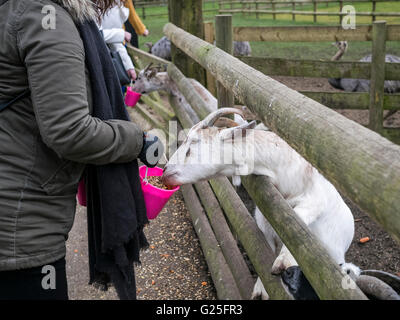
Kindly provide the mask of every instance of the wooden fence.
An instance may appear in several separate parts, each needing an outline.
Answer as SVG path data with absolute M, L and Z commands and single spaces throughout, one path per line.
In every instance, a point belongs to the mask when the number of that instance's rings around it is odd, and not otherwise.
M 272 275 L 270 271 L 276 257 L 265 238 L 248 211 L 229 180 L 224 177 L 194 184 L 193 186 L 186 185 L 181 188 L 185 201 L 191 215 L 194 227 L 198 235 L 219 299 L 249 299 L 254 284 L 247 266 L 238 248 L 236 238 L 240 241 L 258 275 L 261 279 L 271 299 L 291 299 L 283 287 L 279 276 Z M 287 237 L 280 235 L 285 242 L 294 253 L 295 257 L 310 257 L 299 259 L 301 267 L 321 298 L 326 299 L 366 299 L 363 294 L 354 283 L 353 289 L 343 289 L 342 282 L 344 276 L 319 242 L 285 202 L 282 197 L 267 179 L 250 177 L 243 181 L 248 190 L 253 197 L 259 197 L 254 193 L 260 186 L 268 188 L 268 194 L 272 196 L 274 200 L 268 202 L 268 208 L 262 202 L 257 202 L 263 212 L 269 216 L 275 228 L 281 232 L 283 226 L 292 236 Z M 184 109 L 179 104 L 179 99 L 174 102 L 170 99 L 175 115 L 184 128 L 188 128 L 207 115 L 205 102 L 197 93 L 191 84 L 172 63 L 162 60 L 133 47 L 129 47 L 129 52 L 134 59 L 142 61 L 143 65 L 150 62 L 167 65 L 168 74 L 174 81 L 198 115 L 197 119 L 190 117 Z M 156 128 L 162 125 L 153 118 L 147 120 Z M 168 125 L 168 118 L 163 117 L 165 121 L 164 126 Z M 352 288 L 352 280 L 348 280 Z
M 347 119 L 333 111 L 272 79 L 221 50 L 169 23 L 164 28 L 164 32 L 174 44 L 209 71 L 225 88 L 229 90 L 270 128 L 277 133 L 325 175 L 341 191 L 379 222 L 396 240 L 400 242 L 400 200 L 398 196 L 400 189 L 400 148 L 377 134 Z M 271 299 L 289 299 L 288 295 L 281 284 L 280 278 L 271 274 L 270 270 L 275 257 L 265 238 L 227 178 L 219 178 L 189 186 L 183 186 L 182 191 L 205 255 L 219 299 L 248 299 L 253 284 L 249 277 L 249 270 L 238 251 L 236 237 L 240 241 Z M 342 285 L 344 276 L 319 242 L 266 177 L 249 176 L 242 179 L 243 184 L 262 212 L 297 260 L 304 273 L 321 299 L 365 299 L 366 297 L 351 280 L 347 279 L 347 290 Z M 167 66 L 168 74 L 197 114 L 195 118 L 189 116 L 176 98 L 171 104 L 177 117 L 184 128 L 188 128 L 207 115 L 205 103 L 181 72 L 172 64 L 135 48 L 129 47 L 131 57 L 144 63 L 153 62 Z M 156 112 L 164 119 L 162 123 L 149 119 L 155 127 L 167 126 L 170 116 Z
M 383 110 L 400 110 L 400 94 L 384 94 L 383 80 L 400 80 L 400 63 L 385 63 L 384 59 L 385 53 L 385 41 L 400 41 L 400 25 L 387 25 L 382 22 L 375 22 L 374 27 L 370 25 L 357 26 L 357 30 L 345 30 L 337 26 L 300 26 L 278 27 L 239 27 L 233 28 L 233 39 L 239 41 L 294 41 L 309 42 L 345 40 L 350 41 L 372 41 L 374 58 L 372 63 L 355 61 L 332 61 L 310 60 L 257 57 L 238 57 L 241 61 L 270 76 L 286 76 L 365 79 L 371 79 L 371 93 L 365 92 L 322 92 L 300 91 L 305 95 L 333 109 L 352 109 L 369 110 L 369 128 L 381 134 L 396 143 L 400 145 L 400 128 L 383 127 Z M 213 43 L 214 26 L 209 21 L 205 26 L 207 42 Z M 211 91 L 215 91 L 210 73 L 208 76 Z M 382 85 L 378 87 L 374 85 L 379 81 Z
M 255 14 L 258 19 L 260 14 L 271 14 L 275 21 L 277 14 L 291 14 L 294 22 L 296 15 L 304 15 L 313 16 L 313 21 L 317 22 L 317 16 L 338 16 L 339 22 L 341 24 L 343 16 L 348 15 L 348 13 L 342 13 L 344 1 L 346 4 L 355 3 L 363 3 L 368 2 L 372 3 L 372 12 L 355 12 L 355 16 L 370 16 L 374 22 L 377 17 L 400 17 L 400 12 L 379 12 L 375 9 L 377 8 L 377 3 L 390 2 L 394 2 L 399 0 L 355 0 L 351 1 L 335 0 L 272 0 L 268 1 L 248 0 L 243 1 L 219 1 L 219 14 L 228 13 L 230 14 L 239 13 Z M 329 3 L 339 3 L 339 12 L 332 12 L 318 11 L 318 4 L 324 4 L 329 5 Z M 313 11 L 296 10 L 296 5 L 302 7 L 305 5 L 313 6 Z M 291 10 L 286 10 L 278 9 L 276 8 L 286 7 L 291 5 Z
M 168 0 L 162 0 L 164 1 L 144 2 L 135 2 L 135 8 L 140 15 L 142 19 L 158 17 L 168 16 Z M 218 13 L 218 7 L 217 0 L 203 0 L 203 13 Z M 146 9 L 156 8 L 154 7 L 160 7 L 166 10 L 164 10 L 163 11 L 165 12 L 155 13 L 149 13 L 151 14 L 146 13 Z M 213 4 L 212 8 L 208 8 L 207 10 L 206 6 L 209 2 Z
M 398 196 L 400 187 L 400 147 L 394 144 L 370 130 L 349 120 L 333 111 L 272 79 L 221 50 L 171 24 L 164 26 L 164 32 L 173 43 L 210 72 L 225 88 L 230 89 L 238 100 L 244 104 L 270 128 L 282 137 L 304 157 L 324 174 L 342 192 L 367 212 L 391 234 L 396 240 L 400 242 L 400 200 Z M 343 277 L 324 249 L 312 235 L 266 177 L 250 177 L 243 178 L 244 185 L 253 199 L 294 256 L 317 293 L 322 298 L 360 299 L 365 296 L 358 290 L 344 290 L 339 283 Z M 219 188 L 214 186 L 213 189 L 226 212 L 229 208 L 228 204 L 223 204 L 223 197 L 218 191 L 223 192 L 227 186 L 220 184 Z M 179 119 L 185 119 L 184 127 L 190 127 L 194 121 L 179 115 L 180 111 L 176 108 L 176 113 Z M 263 282 L 268 292 L 269 284 L 265 278 Z

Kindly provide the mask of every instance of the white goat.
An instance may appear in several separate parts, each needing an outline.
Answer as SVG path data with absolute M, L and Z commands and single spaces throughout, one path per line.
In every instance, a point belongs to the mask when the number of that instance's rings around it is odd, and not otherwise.
M 159 72 L 157 67 L 152 67 L 150 63 L 146 68 L 140 71 L 132 89 L 136 92 L 143 94 L 147 94 L 156 91 L 162 90 L 168 92 L 174 99 L 178 99 L 180 103 L 190 115 L 192 119 L 198 119 L 192 108 L 178 88 L 173 80 L 169 76 L 167 72 Z M 218 103 L 216 98 L 200 83 L 196 79 L 189 78 L 189 80 L 196 91 L 206 103 L 209 113 L 218 110 Z M 239 115 L 235 113 L 234 119 L 238 124 L 248 123 Z M 233 175 L 232 180 L 233 184 L 237 187 L 241 185 L 240 177 Z M 268 130 L 262 122 L 257 127 L 257 129 Z M 246 108 L 244 105 L 242 109 Z
M 342 266 L 343 271 L 351 270 L 357 275 L 361 272 L 357 267 L 349 263 L 345 263 L 345 254 L 351 243 L 354 233 L 354 220 L 351 212 L 333 185 L 283 140 L 273 132 L 261 130 L 252 130 L 256 122 L 246 123 L 236 127 L 222 129 L 213 126 L 216 120 L 223 115 L 234 113 L 244 116 L 240 110 L 233 108 L 223 108 L 214 112 L 194 126 L 189 132 L 186 139 L 170 159 L 164 169 L 163 179 L 165 184 L 173 186 L 197 182 L 219 176 L 247 175 L 252 174 L 268 176 L 289 204 L 310 230 L 321 242 L 335 262 Z M 278 274 L 297 263 L 284 244 L 272 267 L 272 273 Z M 273 244 L 276 235 L 260 211 L 256 210 L 256 219 L 257 223 L 266 236 L 269 243 Z M 215 162 L 208 159 L 219 159 L 218 155 L 232 153 L 231 163 Z M 267 295 L 259 278 L 254 289 L 253 296 L 260 293 L 265 299 Z M 255 152 L 243 154 L 242 150 L 251 150 Z
M 143 94 L 147 94 L 156 91 L 162 90 L 168 92 L 173 97 L 180 100 L 180 105 L 183 105 L 193 119 L 197 118 L 192 108 L 178 88 L 173 80 L 169 76 L 167 72 L 160 72 L 158 67 L 153 67 L 151 63 L 150 63 L 147 67 L 140 71 L 132 89 L 136 92 Z M 206 103 L 209 112 L 215 112 L 218 108 L 218 103 L 216 98 L 200 83 L 196 79 L 188 78 L 192 85 L 196 91 Z M 234 114 L 234 121 L 239 124 L 248 123 L 238 114 Z M 232 176 L 232 183 L 237 187 L 241 185 L 240 177 L 236 176 Z M 255 129 L 268 130 L 268 129 L 263 123 L 259 123 Z M 243 105 L 242 110 L 247 109 Z

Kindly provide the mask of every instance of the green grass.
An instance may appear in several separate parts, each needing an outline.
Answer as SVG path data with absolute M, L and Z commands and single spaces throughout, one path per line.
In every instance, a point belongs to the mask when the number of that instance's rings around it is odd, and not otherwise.
M 259 56 L 278 57 L 292 59 L 329 59 L 335 54 L 336 50 L 329 42 L 251 42 L 252 52 L 253 56 Z M 319 16 L 317 24 L 312 22 L 313 16 L 296 16 L 296 21 L 292 21 L 292 14 L 277 14 L 277 20 L 273 20 L 271 14 L 263 14 L 257 19 L 255 14 L 234 14 L 233 21 L 233 26 L 279 26 L 314 25 L 329 25 L 338 24 L 338 17 Z M 168 21 L 167 15 L 160 17 L 147 17 L 142 20 L 149 30 L 151 34 L 146 38 L 140 36 L 140 49 L 147 51 L 144 43 L 149 41 L 154 43 L 163 36 L 162 28 Z M 349 43 L 349 48 L 342 60 L 357 60 L 371 52 L 371 42 L 356 42 L 354 41 Z M 377 3 L 377 11 L 382 12 L 400 12 L 400 2 L 387 2 L 383 3 Z M 369 12 L 372 8 L 372 3 L 357 3 L 345 2 L 344 5 L 351 4 L 360 12 Z M 400 42 L 395 42 L 391 41 L 387 43 L 387 53 L 394 54 L 400 56 Z M 329 3 L 328 7 L 324 4 L 319 4 L 318 11 L 324 11 L 339 12 L 339 6 L 335 3 Z M 146 15 L 154 14 L 167 13 L 167 7 L 153 7 L 151 8 L 146 8 Z M 357 17 L 356 23 L 361 24 L 371 24 L 371 17 Z M 385 17 L 386 21 L 391 24 L 400 24 L 400 17 Z M 204 21 L 213 21 L 215 13 L 206 12 L 204 15 Z M 218 5 L 211 3 L 204 3 L 204 9 L 216 9 Z M 296 6 L 296 10 L 312 11 L 312 6 L 302 6 Z M 142 12 L 141 8 L 136 8 L 141 17 Z M 281 8 L 286 11 L 292 8 Z

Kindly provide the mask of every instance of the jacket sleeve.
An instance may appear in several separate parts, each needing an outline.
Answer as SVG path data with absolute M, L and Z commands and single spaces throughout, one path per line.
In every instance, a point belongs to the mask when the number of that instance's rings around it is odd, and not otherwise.
M 131 59 L 129 55 L 125 46 L 119 43 L 117 44 L 112 44 L 112 48 L 118 52 L 120 56 L 125 69 L 126 70 L 134 69 L 135 68 Z
M 135 9 L 134 10 L 134 6 L 132 0 L 127 0 L 125 3 L 125 5 L 128 9 L 129 7 L 129 17 L 128 19 L 130 23 L 133 27 L 138 35 L 143 35 L 146 29 L 146 27 L 142 22 Z
M 63 9 L 57 5 L 56 28 L 47 30 L 42 27 L 43 14 L 41 14 L 42 6 L 39 1 L 33 1 L 21 15 L 17 28 L 17 44 L 19 48 L 21 58 L 26 65 L 33 107 L 42 139 L 51 148 L 61 157 L 73 161 L 85 163 L 100 164 L 128 162 L 136 158 L 142 149 L 143 139 L 142 130 L 132 122 L 117 120 L 103 121 L 93 117 L 89 113 L 85 69 L 85 58 L 82 40 L 69 14 Z
M 121 28 L 113 28 L 111 29 L 102 29 L 103 33 L 103 36 L 106 43 L 123 43 L 125 40 L 125 30 Z

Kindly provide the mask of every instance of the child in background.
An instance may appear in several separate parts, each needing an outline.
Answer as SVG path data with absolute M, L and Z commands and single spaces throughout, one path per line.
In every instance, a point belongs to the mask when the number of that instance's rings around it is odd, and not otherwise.
M 125 22 L 125 27 L 127 32 L 131 33 L 132 36 L 130 41 L 131 45 L 137 48 L 139 47 L 138 35 L 146 36 L 150 33 L 146 27 L 142 22 L 140 18 L 137 14 L 134 7 L 133 2 L 132 0 L 126 0 L 125 3 L 125 7 L 129 8 L 129 16 L 128 21 Z
M 131 33 L 124 31 L 124 24 L 128 19 L 132 13 L 128 5 L 132 4 L 131 0 L 126 1 L 122 0 L 115 6 L 108 10 L 104 16 L 101 23 L 101 27 L 105 41 L 109 45 L 111 49 L 117 51 L 120 55 L 125 69 L 132 80 L 136 80 L 136 75 L 135 68 L 124 44 L 125 41 L 130 42 L 132 37 Z M 140 20 L 134 11 L 132 21 Z M 146 28 L 142 33 L 148 35 L 148 31 Z

